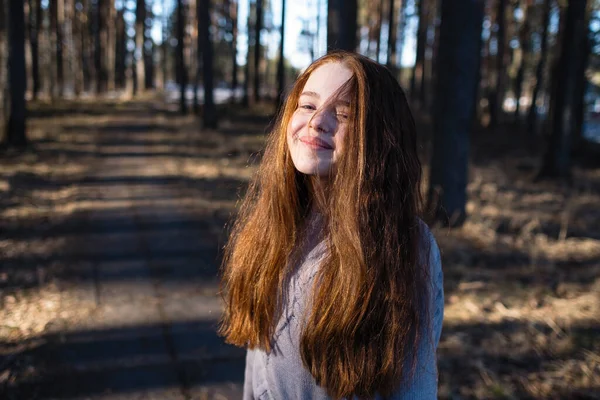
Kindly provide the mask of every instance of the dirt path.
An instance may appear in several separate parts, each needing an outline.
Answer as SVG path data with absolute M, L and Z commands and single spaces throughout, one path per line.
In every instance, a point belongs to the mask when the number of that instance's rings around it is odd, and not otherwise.
M 25 154 L 3 154 L 0 158 L 0 399 L 239 399 L 243 373 L 243 351 L 225 345 L 214 332 L 221 306 L 217 294 L 217 267 L 227 222 L 256 164 L 252 162 L 264 145 L 264 131 L 269 122 L 260 110 L 225 110 L 218 131 L 199 130 L 199 122 L 191 117 L 181 117 L 151 102 L 101 104 L 97 101 L 34 108 L 28 128 L 35 149 Z M 433 229 L 442 252 L 446 299 L 444 326 L 438 354 L 439 396 L 443 399 L 525 398 L 530 399 L 599 399 L 600 387 L 600 168 L 574 166 L 573 186 L 568 187 L 551 182 L 533 182 L 531 177 L 539 158 L 526 153 L 517 133 L 508 129 L 497 134 L 482 134 L 473 139 L 467 209 L 469 217 L 462 229 Z M 426 153 L 428 121 L 418 121 Z
M 222 243 L 222 232 L 237 189 L 245 181 L 228 176 L 227 168 L 211 158 L 210 151 L 220 157 L 229 150 L 223 145 L 227 138 L 194 132 L 194 121 L 149 111 L 130 114 L 94 117 L 84 125 L 64 122 L 61 130 L 77 133 L 63 138 L 47 138 L 64 145 L 57 150 L 69 157 L 80 157 L 85 153 L 86 172 L 78 178 L 49 177 L 49 186 L 72 189 L 71 200 L 76 210 L 44 232 L 41 239 L 60 238 L 61 246 L 32 261 L 51 271 L 56 291 L 54 315 L 27 351 L 26 366 L 9 379 L 5 387 L 9 398 L 155 399 L 240 399 L 243 377 L 244 351 L 224 344 L 214 331 L 222 307 L 217 293 L 218 251 Z M 31 234 L 23 233 L 23 239 L 32 240 Z M 216 173 L 205 172 L 210 165 Z M 225 164 L 235 163 L 235 156 Z

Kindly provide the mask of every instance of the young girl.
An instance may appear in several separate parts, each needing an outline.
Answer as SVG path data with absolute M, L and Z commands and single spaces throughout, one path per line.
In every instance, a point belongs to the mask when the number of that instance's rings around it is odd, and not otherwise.
M 360 55 L 336 51 L 318 59 L 298 78 L 271 134 L 257 175 L 246 195 L 225 250 L 222 281 L 226 306 L 220 330 L 228 343 L 247 347 L 244 399 L 435 399 L 437 395 L 436 349 L 440 337 L 443 315 L 442 273 L 438 248 L 427 226 L 419 219 L 421 168 L 417 153 L 415 125 L 404 94 L 394 77 L 386 68 Z

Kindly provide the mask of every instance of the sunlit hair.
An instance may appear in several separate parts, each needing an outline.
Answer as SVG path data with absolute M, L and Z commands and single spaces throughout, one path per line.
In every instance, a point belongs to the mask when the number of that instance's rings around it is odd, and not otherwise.
M 281 298 L 285 280 L 293 270 L 292 251 L 301 241 L 300 233 L 311 206 L 317 207 L 325 219 L 323 231 L 328 251 L 307 297 L 313 306 L 301 334 L 299 350 L 304 363 L 315 379 L 334 398 L 351 397 L 368 398 L 377 393 L 387 397 L 412 375 L 416 361 L 416 351 L 421 339 L 421 329 L 427 320 L 427 275 L 420 252 L 423 234 L 418 218 L 422 203 L 420 191 L 421 167 L 417 153 L 415 125 L 403 91 L 391 73 L 384 67 L 365 57 L 353 53 L 335 52 L 318 59 L 297 79 L 270 135 L 258 173 L 249 188 L 233 227 L 222 264 L 222 291 L 226 307 L 219 331 L 231 344 L 270 351 L 274 330 L 281 313 Z M 286 140 L 286 132 L 291 119 L 298 106 L 298 99 L 311 73 L 324 64 L 338 62 L 349 68 L 353 75 L 346 86 L 351 99 L 347 133 L 325 196 L 315 196 L 314 178 L 301 174 L 294 168 Z

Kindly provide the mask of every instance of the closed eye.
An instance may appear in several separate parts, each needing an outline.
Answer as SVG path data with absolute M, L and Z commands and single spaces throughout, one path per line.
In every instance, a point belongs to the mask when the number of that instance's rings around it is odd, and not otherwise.
M 349 116 L 349 115 L 348 111 L 341 110 L 337 110 L 336 113 L 337 118 L 344 121 L 348 120 Z

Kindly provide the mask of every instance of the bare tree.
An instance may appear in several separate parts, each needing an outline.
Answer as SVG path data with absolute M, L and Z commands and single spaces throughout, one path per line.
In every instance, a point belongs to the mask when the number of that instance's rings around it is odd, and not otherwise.
M 419 23 L 418 21 L 417 41 L 416 58 L 411 79 L 410 92 L 411 98 L 416 99 L 423 103 L 425 88 L 425 56 L 427 40 L 427 31 L 429 22 L 427 8 L 427 0 L 419 0 L 418 7 Z M 417 81 L 421 84 L 417 90 Z
M 213 62 L 213 46 L 210 33 L 210 14 L 211 4 L 210 0 L 200 0 L 199 6 L 199 35 L 202 41 L 202 48 L 204 95 L 203 120 L 203 126 L 206 128 L 216 128 L 218 123 L 217 112 L 214 101 L 213 90 L 213 73 L 214 69 Z
M 176 13 L 177 11 L 177 24 L 176 28 L 177 32 L 177 45 L 176 64 L 178 72 L 180 88 L 180 110 L 182 114 L 187 114 L 187 107 L 185 94 L 188 81 L 187 76 L 187 71 L 184 59 L 184 29 L 185 25 L 183 5 L 183 0 L 177 0 Z
M 42 24 L 42 4 L 41 0 L 29 0 L 29 38 L 31 50 L 32 72 L 32 95 L 33 99 L 36 99 L 41 89 L 39 61 L 40 63 L 39 50 L 39 37 Z
M 571 154 L 573 137 L 577 135 L 577 107 L 580 102 L 577 84 L 579 77 L 584 71 L 581 64 L 586 61 L 586 36 L 588 28 L 586 24 L 586 10 L 587 0 L 569 1 L 567 8 L 564 21 L 562 25 L 560 53 L 556 60 L 553 79 L 550 108 L 549 114 L 551 119 L 550 132 L 547 149 L 543 159 L 543 164 L 537 178 L 556 178 L 569 180 L 571 176 Z
M 144 91 L 145 85 L 144 53 L 144 27 L 146 15 L 146 9 L 145 0 L 137 0 L 136 3 L 135 38 L 135 53 L 134 51 L 135 68 L 134 93 L 139 93 Z
M 7 127 L 6 142 L 7 146 L 20 147 L 25 147 L 28 143 L 26 135 L 26 104 L 25 100 L 26 82 L 25 53 L 25 24 L 24 1 L 11 1 L 8 4 L 9 14 L 8 12 L 9 60 L 10 58 L 8 79 L 10 83 L 10 110 Z
M 254 62 L 254 83 L 253 87 L 254 101 L 259 102 L 261 98 L 260 89 L 260 70 L 261 50 L 262 52 L 261 43 L 261 33 L 263 26 L 263 0 L 256 0 L 256 12 L 255 31 Z
M 358 7 L 357 0 L 328 0 L 327 41 L 328 50 L 340 49 L 343 50 L 354 51 L 357 46 L 357 11 Z
M 54 49 L 52 54 L 55 62 L 51 84 L 53 88 L 52 91 L 52 96 L 62 96 L 64 89 L 64 73 L 63 50 L 63 44 L 64 40 L 63 36 L 64 14 L 64 0 L 56 0 L 54 1 L 50 1 L 50 15 L 51 37 L 52 45 Z
M 253 15 L 254 3 L 250 3 L 250 5 L 246 27 L 247 37 L 247 44 L 246 63 L 244 69 L 244 79 L 243 96 L 242 103 L 245 107 L 249 105 L 250 74 L 251 47 L 256 41 L 254 37 L 254 31 L 252 28 Z
M 7 117 L 10 111 L 8 85 L 8 61 L 7 63 L 8 55 L 7 24 L 7 17 L 6 0 L 0 0 L 0 142 L 5 141 L 4 134 L 5 129 L 7 126 Z
M 489 97 L 490 123 L 490 127 L 494 127 L 498 124 L 500 116 L 503 112 L 503 104 L 505 93 L 505 86 L 506 74 L 505 70 L 506 58 L 505 54 L 506 42 L 506 16 L 507 0 L 498 0 L 497 6 L 496 17 L 498 27 L 497 38 L 497 49 L 495 73 L 496 78 L 495 83 Z
M 429 208 L 433 213 L 433 218 L 451 226 L 460 226 L 466 217 L 466 191 L 470 132 L 474 116 L 481 48 L 481 33 L 483 18 L 483 0 L 443 0 L 441 14 L 440 40 L 437 64 L 438 75 L 435 102 L 434 136 L 428 197 Z
M 387 61 L 387 67 L 393 69 L 395 76 L 395 71 L 397 62 L 396 55 L 396 30 L 395 7 L 395 0 L 389 0 L 388 7 L 388 38 Z
M 531 57 L 531 23 L 530 10 L 531 6 L 526 3 L 524 7 L 524 21 L 519 32 L 519 39 L 521 50 L 521 57 L 519 66 L 515 80 L 515 85 L 514 87 L 516 107 L 514 113 L 514 118 L 515 122 L 518 122 L 520 118 L 521 106 L 521 102 L 520 100 L 522 96 L 524 76 L 526 67 Z
M 532 97 L 527 119 L 527 130 L 530 136 L 530 142 L 534 142 L 532 140 L 536 130 L 537 110 L 537 101 L 540 91 L 543 86 L 543 79 L 548 50 L 548 33 L 550 18 L 551 4 L 552 0 L 545 0 L 543 8 L 543 24 L 541 40 L 541 44 L 540 57 L 536 67 L 536 72 L 535 76 L 536 82 L 533 90 Z
M 280 43 L 278 64 L 277 73 L 277 77 L 278 89 L 276 101 L 278 111 L 283 103 L 285 87 L 285 67 L 284 60 L 285 62 L 284 52 L 285 24 L 286 4 L 286 0 L 282 0 L 281 26 L 280 27 Z
M 237 51 L 237 46 L 238 26 L 237 22 L 238 14 L 238 0 L 230 0 L 229 8 L 229 12 L 231 21 L 231 29 L 232 39 L 231 43 L 232 63 L 232 78 L 231 85 L 232 99 L 235 99 L 235 95 L 238 85 L 238 74 Z

